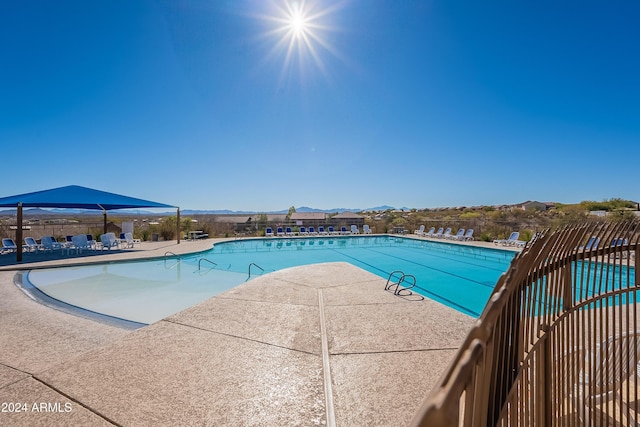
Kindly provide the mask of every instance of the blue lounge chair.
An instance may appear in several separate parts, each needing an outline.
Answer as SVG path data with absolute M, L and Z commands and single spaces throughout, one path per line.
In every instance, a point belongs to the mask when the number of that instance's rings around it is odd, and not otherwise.
M 328 233 L 331 235 L 339 234 L 340 233 L 336 231 L 333 226 L 329 226 L 328 229 Z
M 308 230 L 309 235 L 317 235 L 318 233 L 313 226 L 310 226 Z
M 294 236 L 294 234 L 291 228 L 292 227 L 286 227 L 285 231 L 285 235 L 288 236 Z
M 273 231 L 271 227 L 267 227 L 265 231 L 265 236 L 268 237 L 273 237 L 274 235 Z
M 280 237 L 284 236 L 284 232 L 282 227 L 277 227 L 276 235 Z
M 322 235 L 326 235 L 328 234 L 327 230 L 326 232 L 324 226 L 319 226 L 318 230 L 318 234 Z
M 307 235 L 309 234 L 307 230 L 306 231 L 306 227 L 301 226 L 299 229 L 299 233 L 297 234 L 302 235 Z
M 341 226 L 340 230 L 340 234 L 343 235 L 349 234 L 349 231 L 347 230 L 345 226 Z
M 32 237 L 25 237 L 24 242 L 25 240 L 25 244 L 24 246 L 27 251 L 32 252 L 36 252 L 36 253 L 43 249 L 42 245 L 37 243 L 37 241 Z
M 16 252 L 18 248 L 13 239 L 9 238 L 3 238 L 2 241 L 2 248 L 0 248 L 0 252 L 3 253 L 7 253 Z

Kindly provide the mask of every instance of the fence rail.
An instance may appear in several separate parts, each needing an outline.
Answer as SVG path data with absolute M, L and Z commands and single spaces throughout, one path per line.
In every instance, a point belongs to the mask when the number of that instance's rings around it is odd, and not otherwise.
M 485 309 L 458 352 L 452 364 L 429 395 L 412 422 L 413 426 L 534 426 L 637 425 L 640 421 L 640 311 L 638 307 L 640 280 L 635 273 L 640 262 L 640 228 L 637 220 L 622 222 L 588 222 L 540 233 L 513 261 L 509 269 L 499 280 Z

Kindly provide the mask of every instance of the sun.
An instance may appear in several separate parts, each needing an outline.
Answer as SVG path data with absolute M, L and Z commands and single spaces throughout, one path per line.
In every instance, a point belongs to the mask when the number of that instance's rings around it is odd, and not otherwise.
M 333 3 L 328 8 L 324 2 L 317 0 L 282 0 L 271 3 L 271 11 L 260 17 L 269 23 L 270 29 L 264 34 L 265 38 L 275 41 L 267 55 L 268 59 L 283 58 L 283 74 L 288 74 L 294 62 L 299 65 L 298 70 L 310 71 L 312 67 L 325 72 L 322 58 L 323 53 L 329 53 L 335 56 L 339 56 L 334 48 L 328 43 L 327 38 L 328 33 L 337 30 L 330 25 L 331 14 L 342 7 L 342 3 Z
M 289 25 L 292 38 L 304 37 L 306 35 L 307 25 L 307 19 L 300 10 L 292 10 L 289 16 Z

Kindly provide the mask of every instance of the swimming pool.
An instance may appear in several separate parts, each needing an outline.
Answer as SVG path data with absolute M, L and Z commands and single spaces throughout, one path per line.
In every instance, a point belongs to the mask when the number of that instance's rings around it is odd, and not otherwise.
M 282 238 L 242 240 L 218 243 L 209 251 L 196 254 L 151 261 L 125 262 L 30 271 L 27 276 L 28 282 L 50 297 L 84 309 L 145 324 L 154 322 L 243 283 L 249 278 L 290 267 L 325 262 L 347 262 L 386 279 L 392 271 L 400 270 L 417 278 L 416 292 L 474 317 L 481 313 L 500 275 L 508 268 L 515 254 L 510 251 L 392 236 L 340 236 L 342 237 Z

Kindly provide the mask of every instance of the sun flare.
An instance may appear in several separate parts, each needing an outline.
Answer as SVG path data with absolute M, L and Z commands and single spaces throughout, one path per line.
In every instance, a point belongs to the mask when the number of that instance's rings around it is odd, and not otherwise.
M 321 58 L 323 51 L 338 57 L 336 50 L 327 42 L 327 33 L 336 30 L 329 25 L 330 15 L 342 7 L 342 3 L 334 3 L 331 7 L 327 7 L 317 0 L 297 0 L 292 1 L 285 0 L 272 3 L 272 11 L 262 18 L 271 23 L 271 29 L 266 33 L 266 37 L 274 39 L 275 43 L 268 54 L 269 58 L 284 58 L 283 73 L 287 75 L 295 61 L 300 65 L 299 70 L 310 70 L 310 65 L 325 73 L 325 66 Z

